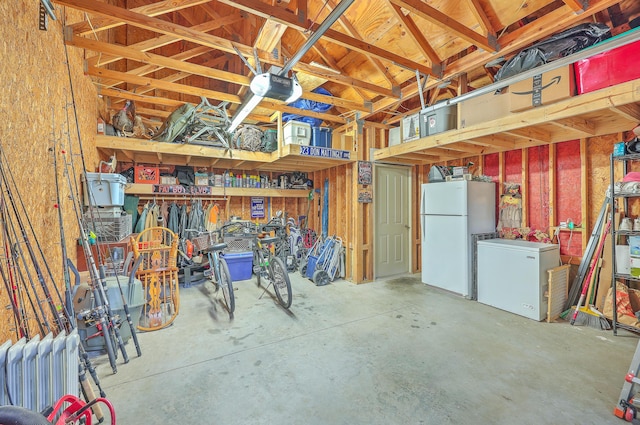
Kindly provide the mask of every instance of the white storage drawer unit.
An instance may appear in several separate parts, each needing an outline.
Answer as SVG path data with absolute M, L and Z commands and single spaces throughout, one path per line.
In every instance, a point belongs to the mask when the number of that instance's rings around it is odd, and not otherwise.
M 518 240 L 492 239 L 477 242 L 478 252 L 477 300 L 482 303 L 538 321 L 545 320 L 547 312 L 546 301 L 544 294 L 548 287 L 548 270 L 560 264 L 560 257 L 558 245 Z

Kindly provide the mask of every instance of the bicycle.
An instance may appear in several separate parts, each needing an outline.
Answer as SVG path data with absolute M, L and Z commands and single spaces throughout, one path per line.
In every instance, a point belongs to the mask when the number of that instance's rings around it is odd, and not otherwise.
M 200 250 L 202 254 L 207 256 L 208 269 L 204 271 L 204 276 L 211 280 L 215 288 L 216 294 L 221 288 L 225 304 L 229 313 L 233 314 L 235 307 L 235 299 L 231 276 L 226 260 L 219 253 L 227 247 L 226 243 L 222 242 L 210 245 Z
M 272 284 L 279 304 L 287 310 L 291 305 L 292 301 L 292 292 L 291 285 L 287 269 L 283 263 L 282 259 L 272 254 L 271 249 L 272 244 L 281 239 L 277 237 L 263 237 L 257 235 L 254 245 L 254 273 L 256 274 L 258 286 L 261 286 L 261 279 L 268 280 L 268 284 L 265 288 L 265 292 Z

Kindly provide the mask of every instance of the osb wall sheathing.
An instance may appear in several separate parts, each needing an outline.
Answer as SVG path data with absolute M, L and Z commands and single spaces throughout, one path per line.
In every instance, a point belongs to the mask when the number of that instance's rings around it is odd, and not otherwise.
M 553 226 L 558 226 L 560 221 L 568 222 L 571 221 L 577 226 L 582 226 L 582 199 L 580 187 L 582 187 L 581 172 L 580 141 L 578 140 L 556 143 L 556 185 L 555 214 L 556 222 Z M 582 256 L 582 248 L 581 235 L 576 232 L 561 231 L 559 235 L 560 250 L 560 254 L 578 257 Z
M 61 182 L 60 193 L 64 215 L 63 222 L 66 245 L 71 259 L 75 261 L 76 239 L 79 235 L 78 226 L 69 198 L 70 191 L 63 173 L 64 163 L 72 161 L 79 175 L 82 170 L 74 107 L 77 113 L 79 131 L 82 139 L 85 163 L 90 170 L 94 169 L 98 160 L 93 139 L 96 129 L 96 90 L 82 71 L 82 51 L 69 48 L 69 64 L 75 104 L 73 103 L 62 33 L 62 25 L 65 20 L 76 21 L 80 16 L 67 14 L 59 6 L 55 10 L 58 20 L 49 22 L 49 31 L 38 30 L 39 1 L 12 0 L 0 2 L 0 23 L 3 33 L 0 67 L 0 97 L 2 101 L 0 105 L 0 145 L 8 161 L 2 165 L 11 169 L 17 188 L 13 195 L 23 201 L 39 244 L 45 254 L 55 282 L 48 282 L 63 291 L 62 260 L 58 215 L 54 206 L 56 199 L 52 150 L 55 141 L 58 147 L 58 176 Z M 5 286 L 0 285 L 0 341 L 17 338 L 11 311 L 4 308 L 10 303 Z M 35 328 L 35 320 L 30 309 L 29 325 Z M 74 154 L 63 157 L 59 151 L 63 149 Z
M 586 142 L 587 152 L 587 169 L 590 179 L 588 188 L 589 224 L 588 230 L 593 229 L 604 201 L 606 191 L 610 183 L 610 157 L 613 148 L 613 144 L 621 140 L 621 135 L 615 134 L 596 137 L 588 138 Z M 616 164 L 616 177 L 622 178 L 622 163 Z

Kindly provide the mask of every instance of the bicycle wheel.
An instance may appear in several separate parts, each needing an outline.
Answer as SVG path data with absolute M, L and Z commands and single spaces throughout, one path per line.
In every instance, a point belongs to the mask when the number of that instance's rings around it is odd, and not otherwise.
M 229 313 L 233 313 L 235 309 L 235 299 L 233 287 L 230 272 L 227 263 L 224 258 L 219 258 L 220 272 L 220 280 L 219 285 L 222 290 L 224 299 L 228 309 Z
M 289 308 L 292 302 L 292 293 L 290 279 L 286 267 L 280 258 L 276 257 L 272 257 L 271 260 L 272 281 L 276 295 L 280 304 L 285 308 Z
M 257 286 L 259 287 L 261 283 L 261 275 L 263 271 L 263 267 L 261 265 L 261 256 L 256 252 L 258 251 L 254 251 L 253 264 L 253 271 L 256 276 L 257 280 Z

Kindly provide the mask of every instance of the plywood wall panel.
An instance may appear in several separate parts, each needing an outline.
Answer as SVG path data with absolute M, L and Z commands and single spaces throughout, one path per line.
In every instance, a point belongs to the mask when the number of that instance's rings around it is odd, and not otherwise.
M 574 140 L 556 144 L 556 198 L 555 202 L 557 223 L 553 223 L 554 226 L 558 226 L 560 221 L 568 222 L 570 219 L 576 226 L 582 223 L 581 203 L 582 199 L 580 188 L 582 184 L 581 179 L 580 140 Z M 560 237 L 560 248 L 561 254 L 575 256 L 582 256 L 581 241 L 581 236 L 578 234 L 573 234 L 569 232 L 561 232 Z
M 52 148 L 55 143 L 74 154 L 63 157 L 58 149 L 58 176 L 61 182 L 60 194 L 64 213 L 63 221 L 66 245 L 72 260 L 75 260 L 75 244 L 80 230 L 68 199 L 71 192 L 62 172 L 62 163 L 72 161 L 77 172 L 72 178 L 76 180 L 83 168 L 80 146 L 84 155 L 84 163 L 88 169 L 93 171 L 99 160 L 93 142 L 96 131 L 96 90 L 82 70 L 83 51 L 69 47 L 69 66 L 73 91 L 71 86 L 62 39 L 62 21 L 66 18 L 72 22 L 81 18 L 76 12 L 65 15 L 61 8 L 56 8 L 58 21 L 49 21 L 49 31 L 38 30 L 38 2 L 15 0 L 0 2 L 0 23 L 4 40 L 0 46 L 0 77 L 2 81 L 0 85 L 0 116 L 0 144 L 16 182 L 17 190 L 13 194 L 24 202 L 40 247 L 45 254 L 55 280 L 51 284 L 63 290 L 60 227 L 54 203 L 56 198 Z M 4 286 L 0 293 L 0 340 L 15 339 L 10 311 L 4 308 L 9 302 Z M 82 144 L 78 143 L 78 128 Z
M 588 168 L 590 177 L 589 190 L 589 201 L 588 199 L 590 221 L 588 229 L 593 229 L 605 197 L 605 193 L 610 181 L 610 157 L 612 150 L 613 144 L 619 140 L 618 135 L 608 135 L 604 136 L 589 138 L 586 144 L 587 148 Z M 622 176 L 621 168 L 621 164 L 618 164 L 619 171 L 615 175 Z

